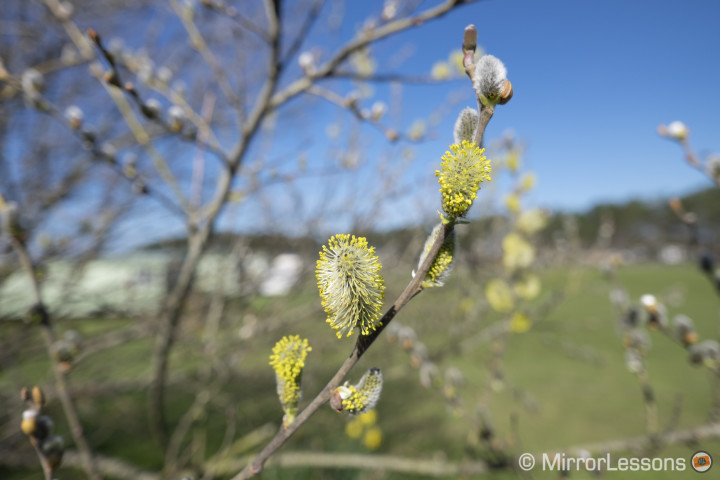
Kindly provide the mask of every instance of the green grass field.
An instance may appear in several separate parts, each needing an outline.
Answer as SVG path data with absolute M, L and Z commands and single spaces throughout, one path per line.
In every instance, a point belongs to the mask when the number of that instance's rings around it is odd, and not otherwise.
M 491 419 L 495 444 L 507 454 L 565 451 L 570 447 L 644 435 L 645 417 L 641 388 L 635 376 L 627 370 L 616 316 L 608 300 L 609 286 L 600 271 L 591 269 L 567 270 L 557 268 L 543 271 L 543 293 L 534 305 L 550 301 L 550 292 L 566 292 L 526 333 L 509 335 L 506 342 L 485 341 L 483 333 L 503 319 L 484 305 L 484 273 L 457 270 L 444 288 L 422 292 L 395 319 L 414 328 L 441 373 L 453 366 L 464 375 L 458 390 L 460 404 L 451 409 L 440 387 L 424 388 L 407 352 L 382 336 L 348 377 L 353 383 L 371 365 L 382 368 L 385 380 L 383 394 L 377 408 L 377 426 L 382 430 L 382 444 L 371 452 L 360 439 L 349 438 L 345 430 L 350 418 L 323 407 L 280 451 L 280 456 L 294 452 L 373 454 L 423 461 L 434 459 L 452 463 L 472 462 L 488 458 L 488 446 L 479 440 L 478 406 L 483 404 Z M 326 325 L 312 279 L 302 289 L 283 299 L 252 298 L 230 303 L 219 339 L 222 383 L 190 434 L 197 449 L 192 458 L 211 457 L 223 441 L 230 424 L 238 442 L 229 460 L 241 460 L 261 449 L 283 417 L 275 394 L 274 375 L 267 362 L 271 347 L 284 334 L 298 334 L 309 339 L 312 348 L 303 377 L 304 403 L 320 390 L 352 348 L 353 339 L 337 340 Z M 138 384 L 148 377 L 152 339 L 142 338 L 85 359 L 74 368 L 70 376 L 89 440 L 102 455 L 119 457 L 150 471 L 159 471 L 163 459 L 148 430 L 145 393 Z M 658 332 L 651 332 L 652 347 L 646 359 L 649 379 L 656 398 L 661 430 L 690 428 L 706 423 L 712 409 L 715 380 L 706 368 L 689 365 L 687 351 Z M 653 293 L 668 306 L 670 317 L 682 312 L 694 319 L 701 339 L 718 338 L 718 298 L 708 281 L 693 266 L 642 265 L 622 268 L 617 275 L 635 302 L 643 293 Z M 171 363 L 174 374 L 167 397 L 169 417 L 173 426 L 208 382 L 204 376 L 207 354 L 200 346 L 203 323 L 187 322 Z M 31 347 L 16 355 L 0 370 L 0 390 L 8 401 L 1 414 L 4 441 L 27 442 L 14 428 L 18 427 L 22 408 L 16 394 L 21 385 L 52 384 L 43 349 Z M 269 462 L 262 479 L 310 478 L 315 479 L 422 478 L 426 476 L 372 470 L 307 467 L 278 467 Z M 57 329 L 77 328 L 91 345 L 93 337 L 130 326 L 129 320 L 64 320 Z M 706 449 L 720 462 L 720 440 L 662 447 L 656 456 L 689 458 L 695 450 Z M 695 471 L 679 472 L 607 472 L 603 478 L 660 479 L 695 478 Z M 31 346 L 40 338 L 18 326 L 3 326 L 3 338 L 22 338 Z M 0 469 L 0 479 L 42 479 L 39 466 L 31 471 Z M 67 442 L 71 442 L 58 401 L 51 396 L 49 411 Z M 408 276 L 389 274 L 387 302 L 397 295 Z M 489 471 L 483 478 L 519 478 L 521 473 L 508 468 Z M 84 478 L 82 473 L 63 468 L 56 474 L 59 479 Z M 489 367 L 499 354 L 501 378 L 492 379 Z M 559 478 L 559 473 L 533 470 L 531 478 Z M 105 383 L 106 390 L 83 393 L 83 387 Z M 598 478 L 583 471 L 571 473 L 571 478 Z M 613 451 L 613 458 L 629 454 Z

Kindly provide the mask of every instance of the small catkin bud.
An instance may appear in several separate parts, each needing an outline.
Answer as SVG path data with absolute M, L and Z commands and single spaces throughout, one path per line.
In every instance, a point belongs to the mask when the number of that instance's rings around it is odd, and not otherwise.
M 66 371 L 70 369 L 74 360 L 74 356 L 72 352 L 71 346 L 66 341 L 62 340 L 58 340 L 53 344 L 51 348 L 53 355 L 53 357 L 63 371 Z
M 454 136 L 454 144 L 461 144 L 463 140 L 470 142 L 474 142 L 475 136 L 479 121 L 479 114 L 474 108 L 467 107 L 461 111 L 455 123 L 453 132 Z
M 312 74 L 315 70 L 315 57 L 312 52 L 306 51 L 298 55 L 298 63 L 301 68 L 304 72 L 308 74 Z
M 474 52 L 477 48 L 477 44 L 478 32 L 476 27 L 472 23 L 465 28 L 463 35 L 462 49 L 465 51 L 470 51 Z
M 679 121 L 673 121 L 668 125 L 666 130 L 667 136 L 675 140 L 679 141 L 683 141 L 687 138 L 689 131 L 686 125 Z
M 184 113 L 181 107 L 176 105 L 172 105 L 168 111 L 168 122 L 171 132 L 179 132 L 182 128 L 184 123 L 185 117 Z
M 413 346 L 417 340 L 417 336 L 414 329 L 412 327 L 405 325 L 401 325 L 397 332 L 399 342 L 401 346 L 404 350 L 411 350 Z
M 38 410 L 34 409 L 28 409 L 23 412 L 23 416 L 21 424 L 21 429 L 25 434 L 29 436 L 34 435 L 37 428 L 37 424 Z
M 351 335 L 356 326 L 363 335 L 371 334 L 380 324 L 379 319 L 385 291 L 384 280 L 380 273 L 381 265 L 373 247 L 369 247 L 366 239 L 345 234 L 339 234 L 330 238 L 327 246 L 323 246 L 316 264 L 316 275 L 319 291 L 327 317 L 327 322 L 337 333 L 338 338 Z
M 705 340 L 705 341 L 691 345 L 688 350 L 689 352 L 690 362 L 694 364 L 704 364 L 712 367 L 716 367 L 720 358 L 720 344 L 714 340 Z
M 423 288 L 442 287 L 449 276 L 453 268 L 455 251 L 457 246 L 457 237 L 453 229 L 444 241 L 434 260 L 433 260 L 422 284 Z M 434 229 L 426 241 L 417 268 L 419 269 L 425 260 L 430 249 L 443 226 L 442 224 L 438 224 Z M 411 274 L 415 277 L 415 270 Z
M 64 339 L 70 350 L 71 354 L 76 354 L 80 352 L 82 348 L 82 344 L 83 340 L 81 335 L 75 330 L 68 330 L 63 335 Z
M 640 373 L 644 370 L 644 361 L 642 355 L 636 350 L 626 350 L 625 357 L 626 367 L 630 372 L 635 374 Z
M 82 110 L 78 106 L 74 105 L 69 105 L 66 109 L 64 114 L 67 121 L 71 128 L 75 130 L 79 129 L 82 125 L 84 119 L 84 115 Z
M 439 380 L 439 370 L 436 364 L 428 361 L 421 364 L 419 371 L 420 382 L 423 387 L 428 388 L 432 386 L 437 384 Z
M 146 102 L 141 105 L 141 111 L 144 116 L 150 119 L 155 119 L 159 118 L 162 107 L 160 101 L 155 98 L 149 98 Z
M 483 102 L 491 105 L 495 105 L 500 101 L 501 95 L 505 89 L 505 84 L 507 73 L 505 66 L 499 59 L 492 55 L 483 55 L 478 61 L 475 67 L 473 78 L 473 85 L 477 95 Z
M 55 470 L 61 465 L 64 452 L 64 442 L 62 437 L 58 435 L 54 435 L 45 441 L 42 445 L 42 451 L 52 471 Z
M 370 118 L 374 121 L 378 121 L 382 118 L 385 113 L 387 109 L 385 103 L 379 101 L 375 101 L 372 106 L 370 113 Z
M 72 16 L 74 12 L 74 8 L 73 4 L 68 1 L 64 1 L 59 3 L 56 10 L 56 14 L 61 21 L 65 21 L 69 20 Z
M 631 306 L 625 313 L 622 317 L 620 322 L 623 329 L 636 328 L 639 324 L 639 314 L 637 308 Z
M 445 372 L 444 377 L 443 388 L 443 392 L 444 396 L 448 399 L 455 399 L 458 395 L 458 388 L 464 383 L 464 379 L 462 374 L 458 368 L 454 367 L 448 367 Z
M 111 163 L 114 163 L 117 155 L 117 149 L 112 143 L 108 142 L 103 142 L 100 147 L 100 152 L 104 158 L 106 160 Z
M 38 410 L 42 409 L 45 405 L 46 401 L 45 396 L 42 390 L 39 387 L 35 386 L 32 389 L 32 399 L 33 403 Z
M 413 368 L 418 368 L 425 362 L 429 359 L 429 355 L 427 347 L 421 342 L 418 342 L 414 344 L 412 349 L 410 353 L 410 363 Z
M 286 336 L 276 343 L 270 357 L 270 364 L 276 372 L 276 387 L 278 396 L 284 412 L 283 425 L 287 426 L 293 422 L 296 415 L 301 394 L 301 378 L 307 354 L 312 350 L 306 338 L 301 340 L 299 336 Z
M 21 87 L 26 96 L 30 98 L 36 98 L 45 88 L 45 80 L 42 74 L 37 70 L 33 68 L 23 71 L 21 78 Z
M 623 346 L 629 350 L 634 350 L 641 354 L 648 352 L 651 346 L 651 340 L 648 334 L 645 330 L 635 329 L 626 332 L 623 341 Z
M 165 66 L 161 66 L 157 71 L 156 77 L 162 84 L 167 85 L 171 81 L 173 74 L 171 69 Z
M 698 341 L 698 335 L 691 319 L 685 315 L 677 315 L 673 320 L 673 324 L 677 338 L 683 343 L 686 347 L 695 343 Z
M 380 397 L 383 381 L 381 369 L 374 367 L 367 371 L 356 385 L 350 386 L 348 382 L 341 386 L 336 388 L 332 393 L 330 403 L 332 407 L 339 412 L 346 412 L 354 415 L 361 414 L 373 409 L 376 405 Z
M 52 432 L 54 427 L 54 423 L 50 417 L 46 415 L 43 415 L 36 418 L 36 426 L 35 430 L 32 435 L 39 440 L 45 440 Z
M 657 330 L 666 327 L 668 322 L 666 307 L 657 301 L 656 297 L 650 294 L 646 294 L 641 297 L 640 301 L 644 308 L 645 320 L 649 328 Z

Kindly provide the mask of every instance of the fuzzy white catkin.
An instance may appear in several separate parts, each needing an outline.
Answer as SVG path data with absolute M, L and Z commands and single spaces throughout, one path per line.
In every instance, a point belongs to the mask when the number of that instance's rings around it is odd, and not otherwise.
M 686 125 L 679 121 L 673 121 L 668 125 L 667 129 L 669 136 L 677 140 L 682 140 L 686 137 L 688 133 L 688 129 Z
M 502 90 L 507 76 L 507 70 L 503 63 L 496 57 L 492 55 L 484 55 L 478 60 L 473 77 L 473 83 L 476 93 L 483 96 L 488 99 L 494 98 L 498 96 Z
M 454 136 L 454 144 L 461 144 L 463 140 L 470 142 L 474 142 L 475 133 L 477 129 L 479 118 L 478 112 L 472 108 L 468 107 L 463 109 L 456 120 L 453 132 Z

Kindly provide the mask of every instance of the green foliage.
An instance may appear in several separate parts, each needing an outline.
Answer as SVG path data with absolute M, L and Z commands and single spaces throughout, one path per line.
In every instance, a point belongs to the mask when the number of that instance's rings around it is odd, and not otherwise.
M 616 331 L 616 318 L 607 299 L 607 285 L 600 272 L 585 268 L 574 273 L 574 283 L 584 287 L 570 292 L 554 310 L 527 333 L 509 337 L 504 365 L 505 383 L 490 395 L 490 407 L 499 437 L 511 433 L 510 418 L 516 418 L 524 450 L 535 451 L 643 434 L 642 395 L 633 375 L 625 370 L 622 343 Z M 232 419 L 221 402 L 211 403 L 201 424 L 208 426 L 208 452 L 221 443 L 228 422 L 233 422 L 245 432 L 256 431 L 268 422 L 278 423 L 278 410 L 272 375 L 267 374 L 267 353 L 278 338 L 276 333 L 297 326 L 300 336 L 312 338 L 315 352 L 323 352 L 323 362 L 311 362 L 303 375 L 308 391 L 317 391 L 346 354 L 327 331 L 312 282 L 288 298 L 255 310 L 253 302 L 232 305 L 231 316 L 256 315 L 274 319 L 276 326 L 261 330 L 248 342 L 237 339 L 235 331 L 227 330 L 242 357 L 222 391 L 244 401 Z M 381 338 L 378 347 L 359 367 L 358 372 L 375 364 L 394 366 L 385 383 L 382 400 L 377 407 L 384 441 L 376 452 L 415 458 L 430 456 L 442 449 L 451 461 L 479 458 L 481 446 L 468 441 L 468 422 L 449 413 L 441 391 L 422 387 L 405 351 Z M 79 409 L 88 433 L 104 454 L 119 456 L 148 469 L 158 469 L 163 462 L 145 423 L 145 395 L 132 388 L 118 388 L 145 377 L 148 340 L 140 339 L 106 352 L 73 370 L 73 385 L 82 391 L 101 371 L 108 385 L 119 387 L 85 397 L 79 394 Z M 458 268 L 443 291 L 431 292 L 408 305 L 407 316 L 440 367 L 455 366 L 463 372 L 465 381 L 459 390 L 463 403 L 473 406 L 478 392 L 487 392 L 489 345 L 475 342 L 461 330 L 467 321 L 462 300 L 482 297 L 482 280 L 466 268 Z M 705 422 L 711 401 L 708 371 L 690 366 L 684 349 L 653 331 L 647 363 L 658 404 L 662 427 L 667 426 L 680 395 L 683 408 L 676 427 L 685 428 Z M 702 340 L 715 335 L 717 300 L 709 283 L 691 266 L 670 267 L 648 265 L 623 268 L 617 273 L 634 299 L 651 290 L 661 299 L 672 299 L 670 315 L 682 312 L 693 318 Z M 290 440 L 283 451 L 366 452 L 344 433 L 344 419 L 327 408 L 323 409 Z M 175 423 L 192 402 L 202 364 L 202 355 L 192 342 L 182 345 L 173 360 L 182 378 L 171 382 L 168 398 L 169 420 Z M 27 351 L 0 374 L 0 391 L 9 391 L 21 367 L 26 382 L 43 381 L 46 374 L 44 351 Z M 368 472 L 347 470 L 278 469 L 269 465 L 262 478 L 368 478 Z M 126 324 L 88 319 L 65 322 L 85 335 L 89 344 L 99 336 Z M 551 269 L 539 271 L 546 293 L 565 289 L 568 270 Z M 488 313 L 472 320 L 478 326 L 490 326 L 503 318 L 500 314 Z M 37 472 L 10 473 L 0 470 L 0 476 L 12 480 L 41 478 Z M 661 451 L 661 455 L 691 455 L 691 447 L 677 446 Z M 388 272 L 388 285 L 396 285 L 408 274 L 403 271 Z M 677 476 L 657 473 L 651 476 L 636 474 L 633 478 L 673 479 Z M 705 449 L 720 448 L 719 441 L 701 443 Z M 63 418 L 56 402 L 50 411 L 58 420 Z M 237 456 L 252 454 L 260 445 L 254 444 Z M 409 475 L 391 474 L 387 478 L 423 478 Z M 3 326 L 3 336 L 15 334 L 10 326 Z M 67 433 L 67 426 L 59 421 L 58 432 Z M 508 472 L 492 478 L 517 478 Z M 536 472 L 536 478 L 556 478 Z M 38 339 L 34 333 L 28 343 Z M 618 474 L 606 478 L 625 478 Z

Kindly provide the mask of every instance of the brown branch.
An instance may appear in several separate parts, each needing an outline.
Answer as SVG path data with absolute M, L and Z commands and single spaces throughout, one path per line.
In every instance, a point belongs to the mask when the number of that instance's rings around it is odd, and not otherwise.
M 211 236 L 214 223 L 220 213 L 228 198 L 233 179 L 242 161 L 252 139 L 258 131 L 263 118 L 269 110 L 270 99 L 276 87 L 279 77 L 278 61 L 279 57 L 281 27 L 278 18 L 274 15 L 275 9 L 271 6 L 266 8 L 268 17 L 268 31 L 271 38 L 271 50 L 269 62 L 270 71 L 252 111 L 241 128 L 241 138 L 230 156 L 230 161 L 218 180 L 213 198 L 201 215 L 204 221 L 198 231 L 192 231 L 188 240 L 188 252 L 184 259 L 179 276 L 171 292 L 166 298 L 161 319 L 161 331 L 158 335 L 152 359 L 152 382 L 150 392 L 149 406 L 152 426 L 163 447 L 167 442 L 167 435 L 164 408 L 164 390 L 170 352 L 174 344 L 184 301 L 191 289 L 197 265 Z
M 350 469 L 379 471 L 447 478 L 456 478 L 487 473 L 490 469 L 484 461 L 471 461 L 455 463 L 446 461 L 373 454 L 349 454 L 318 452 L 287 452 L 273 457 L 268 463 L 269 466 L 283 468 L 311 467 L 333 469 Z M 245 457 L 237 459 L 231 459 L 209 466 L 209 470 L 218 475 L 226 474 L 234 471 L 249 460 Z
M 447 236 L 453 231 L 455 225 L 449 224 L 440 230 L 423 263 L 419 268 L 415 276 L 408 284 L 402 293 L 385 314 L 380 321 L 381 326 L 369 335 L 361 335 L 348 359 L 344 363 L 324 388 L 303 411 L 299 413 L 294 422 L 279 431 L 273 439 L 244 470 L 234 476 L 231 480 L 241 480 L 246 479 L 260 472 L 268 458 L 276 451 L 323 405 L 330 399 L 331 393 L 340 383 L 401 309 L 416 295 L 422 291 L 422 283 L 434 259 Z
M 98 480 L 102 478 L 97 469 L 90 446 L 85 437 L 75 404 L 70 393 L 69 383 L 61 366 L 55 359 L 52 351 L 56 338 L 51 322 L 49 314 L 44 304 L 37 273 L 21 235 L 10 232 L 11 244 L 19 258 L 22 268 L 30 281 L 33 292 L 35 304 L 29 311 L 34 320 L 38 321 L 54 375 L 56 392 L 69 425 L 72 437 L 80 452 L 83 467 L 89 477 L 93 480 Z M 0 191 L 0 212 L 8 207 Z
M 286 64 L 297 52 L 306 38 L 310 30 L 319 16 L 321 10 L 325 3 L 325 0 L 315 0 L 298 32 L 287 51 L 285 53 L 281 61 L 281 64 Z
M 237 112 L 238 116 L 238 120 L 242 120 L 242 103 L 234 91 L 225 72 L 221 67 L 219 63 L 210 49 L 191 16 L 186 15 L 177 0 L 170 0 L 170 3 L 177 16 L 181 21 L 187 33 L 192 45 L 200 54 L 202 58 L 211 70 L 224 96 Z
M 347 44 L 329 60 L 310 75 L 299 78 L 282 90 L 274 95 L 270 106 L 275 107 L 298 95 L 307 91 L 316 79 L 333 76 L 340 65 L 355 52 L 378 40 L 391 36 L 412 27 L 420 25 L 427 21 L 441 17 L 459 5 L 473 3 L 473 1 L 462 2 L 458 1 L 447 1 L 428 9 L 412 17 L 403 18 L 393 21 L 374 29 L 363 31 L 353 40 Z
M 591 454 L 620 452 L 629 451 L 642 451 L 647 448 L 649 444 L 671 445 L 683 443 L 693 444 L 701 440 L 720 438 L 720 423 L 704 424 L 692 429 L 677 430 L 650 437 L 646 435 L 621 439 L 585 444 L 576 445 L 558 450 L 564 452 L 578 452 L 585 451 Z
M 133 480 L 160 480 L 160 475 L 152 472 L 144 471 L 136 466 L 117 458 L 96 455 L 96 461 L 98 469 L 103 475 L 114 478 Z M 34 461 L 32 457 L 17 451 L 4 450 L 0 450 L 0 465 L 16 468 L 24 468 L 32 466 Z M 63 459 L 63 464 L 69 467 L 82 468 L 83 464 L 82 454 L 73 450 L 64 452 Z
M 389 141 L 394 142 L 400 139 L 401 135 L 392 128 L 386 127 L 378 122 L 373 120 L 365 115 L 358 107 L 357 102 L 352 98 L 345 98 L 330 90 L 314 85 L 309 88 L 307 93 L 318 97 L 328 101 L 336 105 L 341 108 L 346 109 L 360 121 L 370 124 L 384 135 Z M 402 134 L 403 140 L 417 142 L 417 140 L 414 140 Z
M 459 78 L 437 79 L 429 75 L 413 75 L 397 73 L 378 73 L 368 75 L 350 71 L 338 70 L 332 73 L 332 78 L 345 78 L 358 81 L 364 81 L 378 83 L 386 83 L 397 82 L 405 84 L 416 84 L 420 85 L 437 84 L 443 84 L 459 80 Z

